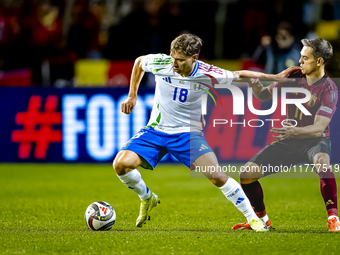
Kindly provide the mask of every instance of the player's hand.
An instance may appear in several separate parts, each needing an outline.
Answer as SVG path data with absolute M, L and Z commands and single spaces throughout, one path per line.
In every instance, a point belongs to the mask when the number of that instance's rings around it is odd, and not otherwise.
M 263 87 L 263 85 L 261 84 L 259 79 L 255 78 L 250 78 L 248 83 L 249 87 L 251 87 L 252 88 L 254 93 L 256 94 L 261 92 Z
M 279 135 L 273 135 L 274 138 L 278 141 L 280 141 L 286 139 L 290 137 L 292 138 L 296 138 L 295 133 L 296 135 L 296 127 L 291 124 L 292 123 L 285 122 L 285 126 L 280 128 L 274 128 L 274 127 L 269 131 L 271 132 Z
M 121 111 L 126 114 L 130 114 L 133 110 L 136 104 L 137 100 L 137 98 L 133 98 L 129 97 L 122 103 L 121 107 Z
M 294 71 L 302 69 L 298 66 L 294 66 L 289 68 L 288 68 L 284 70 L 278 74 L 274 75 L 278 78 L 287 78 L 290 74 L 291 73 Z

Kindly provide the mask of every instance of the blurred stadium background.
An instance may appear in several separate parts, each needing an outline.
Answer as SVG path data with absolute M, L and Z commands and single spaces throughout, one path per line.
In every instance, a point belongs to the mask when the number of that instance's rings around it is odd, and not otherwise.
M 2 123 L 0 130 L 0 161 L 11 162 L 110 162 L 121 147 L 133 134 L 146 124 L 152 106 L 154 79 L 152 74 L 146 74 L 141 83 L 138 104 L 132 116 L 126 116 L 120 113 L 120 105 L 127 95 L 132 65 L 136 57 L 151 53 L 168 53 L 171 40 L 181 33 L 189 32 L 199 35 L 204 41 L 200 59 L 229 70 L 247 69 L 276 73 L 290 66 L 298 65 L 301 38 L 323 37 L 333 43 L 335 55 L 326 68 L 332 78 L 339 77 L 340 49 L 340 1 L 270 0 L 218 0 L 214 1 L 188 0 L 59 0 L 1 0 L 0 5 L 0 117 Z M 212 146 L 222 161 L 245 162 L 271 140 L 267 126 L 263 128 L 252 128 L 224 127 L 216 133 L 208 127 L 205 134 L 215 140 Z M 334 130 L 340 127 L 339 110 L 331 123 Z M 333 142 L 333 154 L 340 153 L 340 146 Z M 338 142 L 339 136 L 334 131 L 331 139 Z M 172 158 L 168 156 L 164 160 L 172 163 Z M 257 117 L 245 114 L 244 119 Z

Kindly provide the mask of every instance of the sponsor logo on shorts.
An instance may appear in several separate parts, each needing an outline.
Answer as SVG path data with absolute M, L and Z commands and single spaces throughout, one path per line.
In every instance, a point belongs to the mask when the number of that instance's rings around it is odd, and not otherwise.
M 199 150 L 200 151 L 201 151 L 209 148 L 205 145 L 203 144 L 202 144 Z

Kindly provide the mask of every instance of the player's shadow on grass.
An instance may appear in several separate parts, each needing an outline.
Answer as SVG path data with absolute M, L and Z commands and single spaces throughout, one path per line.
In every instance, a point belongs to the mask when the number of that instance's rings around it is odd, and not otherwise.
M 135 232 L 139 231 L 146 232 L 164 232 L 168 233 L 189 232 L 200 232 L 204 233 L 208 232 L 213 233 L 234 234 L 253 234 L 251 233 L 258 234 L 331 234 L 334 233 L 327 230 L 328 229 L 322 230 L 299 229 L 293 230 L 279 229 L 271 230 L 267 232 L 263 233 L 257 233 L 251 230 L 242 230 L 220 229 L 170 229 L 172 230 L 166 229 L 153 229 L 143 228 L 137 229 L 113 229 L 109 231 L 122 232 Z M 336 233 L 338 232 L 333 232 Z
M 225 233 L 226 231 L 227 230 L 219 229 L 170 229 L 162 229 L 144 228 L 138 228 L 134 229 L 113 229 L 109 231 L 126 232 L 144 232 L 142 231 L 149 232 L 164 232 L 168 233 L 175 232 L 203 232 L 201 233 L 209 232 L 214 233 L 212 232 L 221 233 Z
M 277 229 L 269 232 L 279 234 L 287 233 L 306 234 L 331 234 L 334 232 L 331 232 L 326 229 L 317 229 L 319 230 L 313 229 L 314 230 L 306 229 L 301 229 L 289 230 L 281 229 Z

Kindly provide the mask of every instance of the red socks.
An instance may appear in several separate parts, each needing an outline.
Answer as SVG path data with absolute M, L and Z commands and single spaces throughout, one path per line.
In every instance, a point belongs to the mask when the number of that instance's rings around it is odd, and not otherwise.
M 258 214 L 258 213 L 262 213 L 264 210 L 264 214 L 262 217 L 265 215 L 265 206 L 263 200 L 264 196 L 263 195 L 263 191 L 261 186 L 259 182 L 257 181 L 254 182 L 249 184 L 241 184 L 242 187 L 251 204 L 254 209 L 255 213 L 260 217 Z
M 320 187 L 321 193 L 325 203 L 328 214 L 328 216 L 338 216 L 337 197 L 337 187 L 335 178 L 334 173 L 330 170 L 332 169 L 327 169 L 326 171 L 322 171 L 318 173 L 320 180 Z
M 338 216 L 337 197 L 337 187 L 335 178 L 334 173 L 329 169 L 325 170 L 327 171 L 322 171 L 318 173 L 320 180 L 320 187 L 321 193 L 325 203 L 328 214 L 328 216 Z M 261 186 L 259 182 L 255 180 L 255 182 L 248 184 L 241 184 L 242 187 L 246 195 L 249 199 L 253 208 L 256 213 L 258 217 L 262 217 L 266 214 L 265 210 L 265 206 L 263 200 L 263 191 Z

